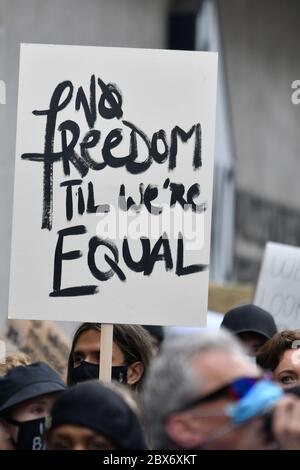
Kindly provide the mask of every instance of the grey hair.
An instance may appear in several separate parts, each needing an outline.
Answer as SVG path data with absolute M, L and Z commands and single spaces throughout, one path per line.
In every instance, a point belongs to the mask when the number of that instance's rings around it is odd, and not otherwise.
M 147 375 L 145 385 L 143 400 L 146 428 L 149 433 L 149 437 L 152 449 L 174 449 L 174 443 L 172 442 L 165 429 L 165 420 L 169 415 L 183 406 L 189 401 L 194 399 L 201 394 L 202 379 L 195 372 L 193 368 L 193 359 L 200 353 L 213 350 L 223 351 L 233 355 L 245 355 L 245 352 L 237 339 L 227 331 L 207 331 L 204 333 L 193 335 L 178 336 L 165 340 L 161 352 L 154 358 Z

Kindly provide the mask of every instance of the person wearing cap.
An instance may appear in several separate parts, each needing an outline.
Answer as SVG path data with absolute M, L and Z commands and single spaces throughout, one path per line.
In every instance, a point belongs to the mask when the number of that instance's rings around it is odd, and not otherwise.
M 45 418 L 49 415 L 51 407 L 58 393 L 63 391 L 65 387 L 64 383 L 57 373 L 45 363 L 40 362 L 32 364 L 16 367 L 8 371 L 6 375 L 0 378 L 0 417 L 1 423 L 7 438 L 15 450 L 41 450 L 45 449 L 44 436 Z
M 237 307 L 229 311 L 225 314 L 220 328 L 225 328 L 240 339 L 251 357 L 255 357 L 258 350 L 270 338 L 277 333 L 277 328 L 274 319 L 270 313 L 252 304 Z
M 89 381 L 68 389 L 58 398 L 53 407 L 50 419 L 47 425 L 47 449 L 52 450 L 146 450 L 142 429 L 136 414 L 119 392 L 99 382 Z

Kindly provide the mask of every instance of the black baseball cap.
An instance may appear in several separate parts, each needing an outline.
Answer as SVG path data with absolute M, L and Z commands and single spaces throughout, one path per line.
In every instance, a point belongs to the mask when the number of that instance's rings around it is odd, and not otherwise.
M 0 414 L 4 412 L 10 408 L 23 402 L 37 397 L 41 395 L 57 392 L 65 391 L 65 385 L 63 381 L 57 373 L 45 363 L 39 362 L 32 364 L 19 366 L 9 370 L 6 375 L 0 378 Z
M 145 450 L 146 447 L 141 426 L 137 417 L 134 412 L 121 396 L 113 390 L 99 382 L 90 382 L 82 383 L 70 388 L 60 395 L 54 404 L 49 422 L 48 428 L 50 432 L 58 426 L 67 425 L 81 426 L 92 430 L 109 438 L 118 448 L 126 450 Z
M 250 332 L 257 333 L 263 336 L 267 339 L 269 339 L 277 333 L 277 328 L 274 319 L 271 314 L 257 306 L 251 304 L 240 306 L 227 312 L 224 316 L 221 326 L 226 328 L 236 335 L 246 332 Z

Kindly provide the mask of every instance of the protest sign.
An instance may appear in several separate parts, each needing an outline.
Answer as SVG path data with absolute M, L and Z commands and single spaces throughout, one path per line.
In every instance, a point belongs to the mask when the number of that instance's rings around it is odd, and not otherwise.
M 300 329 L 300 248 L 276 243 L 268 242 L 266 247 L 255 295 L 254 303 L 272 314 L 279 330 L 296 329 Z
M 215 53 L 22 44 L 20 56 L 19 90 L 9 308 L 9 318 L 85 321 L 116 323 L 205 326 L 207 308 L 212 192 L 213 147 L 216 91 L 217 57 Z

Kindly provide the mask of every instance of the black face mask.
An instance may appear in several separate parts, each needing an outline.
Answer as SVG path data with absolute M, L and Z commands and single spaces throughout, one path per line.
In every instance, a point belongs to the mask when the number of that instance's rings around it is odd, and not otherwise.
M 19 428 L 16 442 L 13 441 L 13 444 L 16 450 L 45 450 L 44 431 L 45 433 L 45 417 L 37 419 L 23 422 L 16 421 L 12 419 L 6 420 Z
M 82 361 L 79 366 L 73 368 L 71 372 L 71 380 L 73 384 L 75 384 L 86 381 L 90 380 L 99 379 L 99 373 L 100 369 L 99 365 L 90 363 L 85 361 Z M 116 381 L 123 384 L 127 384 L 127 372 L 128 366 L 112 366 L 112 380 Z

